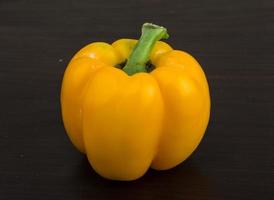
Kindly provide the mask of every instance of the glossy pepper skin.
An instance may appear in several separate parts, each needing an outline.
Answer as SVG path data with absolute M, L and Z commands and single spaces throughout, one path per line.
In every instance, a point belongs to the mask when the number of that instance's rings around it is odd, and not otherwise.
M 61 106 L 64 125 L 70 139 L 78 150 L 86 154 L 91 165 L 96 172 L 107 179 L 120 180 L 133 180 L 139 178 L 151 167 L 158 170 L 165 170 L 174 167 L 182 162 L 193 152 L 200 142 L 208 124 L 210 112 L 210 100 L 208 84 L 204 73 L 198 62 L 190 55 L 184 51 L 174 50 L 166 43 L 158 41 L 150 53 L 150 61 L 156 68 L 150 72 L 141 72 L 130 75 L 115 66 L 127 60 L 138 40 L 128 39 L 120 39 L 111 44 L 100 42 L 91 43 L 77 52 L 70 62 L 64 74 L 61 93 Z

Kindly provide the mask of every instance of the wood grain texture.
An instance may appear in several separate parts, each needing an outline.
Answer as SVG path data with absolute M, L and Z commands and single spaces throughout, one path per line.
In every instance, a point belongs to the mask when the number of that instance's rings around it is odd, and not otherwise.
M 274 1 L 268 0 L 231 1 L 227 0 L 187 1 L 178 0 L 106 1 L 95 0 L 91 1 L 85 0 L 81 1 L 61 0 L 53 2 L 38 0 L 0 0 L 0 159 L 0 199 L 67 199 L 225 199 L 273 199 L 274 191 L 274 74 Z M 141 24 L 147 21 L 166 26 L 171 36 L 168 42 L 175 48 L 185 50 L 197 58 L 206 72 L 211 90 L 212 106 L 211 120 L 204 139 L 190 159 L 174 169 L 162 172 L 150 170 L 143 178 L 133 182 L 118 182 L 104 180 L 93 171 L 85 158 L 72 147 L 65 133 L 60 116 L 59 94 L 63 72 L 72 55 L 81 47 L 93 41 L 102 41 L 111 42 L 121 37 L 138 38 Z

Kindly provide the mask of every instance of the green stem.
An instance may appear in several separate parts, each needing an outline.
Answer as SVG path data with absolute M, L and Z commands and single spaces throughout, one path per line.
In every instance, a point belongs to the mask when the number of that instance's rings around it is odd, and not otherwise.
M 123 69 L 128 75 L 132 75 L 139 72 L 146 72 L 146 64 L 149 60 L 150 54 L 154 46 L 157 41 L 163 39 L 167 39 L 169 36 L 167 32 L 167 29 L 163 27 L 149 23 L 145 23 L 142 27 L 142 34 L 138 42 L 135 46 L 129 57 L 125 66 Z

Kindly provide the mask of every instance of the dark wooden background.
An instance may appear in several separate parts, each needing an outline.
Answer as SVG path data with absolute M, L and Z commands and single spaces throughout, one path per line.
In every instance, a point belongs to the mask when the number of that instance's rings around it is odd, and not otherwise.
M 205 199 L 273 199 L 274 181 L 274 70 L 274 1 L 254 0 L 239 1 L 223 0 L 192 1 L 172 0 L 144 0 L 140 1 L 120 0 L 110 1 L 92 0 L 73 1 L 69 0 L 52 1 L 32 0 L 0 0 L 0 7 L 0 191 L 0 199 L 10 200 L 21 199 L 33 200 L 42 199 Z M 61 121 L 59 100 L 62 75 L 72 55 L 83 46 L 93 41 L 102 41 L 111 42 L 121 37 L 138 38 L 142 22 L 153 22 L 167 27 L 171 36 L 168 41 L 175 48 L 187 51 L 197 58 L 206 72 L 211 90 L 212 107 L 210 123 L 203 141 L 193 155 L 185 162 L 172 170 L 160 172 L 151 170 L 142 178 L 133 182 L 118 182 L 105 180 L 97 175 L 89 165 L 85 157 L 73 148 L 66 135 Z

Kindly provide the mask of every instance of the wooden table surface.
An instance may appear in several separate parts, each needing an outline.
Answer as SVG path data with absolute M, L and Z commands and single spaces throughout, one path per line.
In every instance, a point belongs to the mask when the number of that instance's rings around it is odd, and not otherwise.
M 0 180 L 0 199 L 10 200 L 23 199 L 31 200 L 44 199 L 214 199 L 273 199 L 274 191 L 274 62 L 274 1 L 268 0 L 231 1 L 227 0 L 188 1 L 176 0 L 108 1 L 92 0 L 75 1 L 69 0 L 52 1 L 32 0 L 0 0 L 0 7 Z M 197 58 L 207 75 L 211 91 L 212 106 L 210 122 L 205 137 L 193 155 L 185 162 L 172 170 L 160 172 L 151 170 L 141 179 L 131 182 L 118 182 L 105 180 L 96 174 L 89 165 L 85 156 L 75 150 L 66 136 L 60 115 L 60 89 L 62 77 L 67 64 L 74 53 L 83 46 L 94 41 L 102 41 L 111 42 L 121 37 L 139 38 L 141 24 L 148 21 L 168 27 L 171 38 L 167 41 L 175 48 L 185 50 Z

